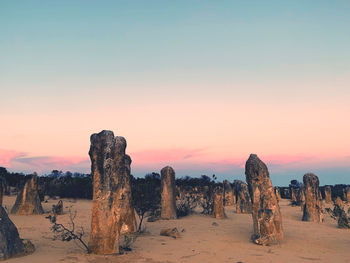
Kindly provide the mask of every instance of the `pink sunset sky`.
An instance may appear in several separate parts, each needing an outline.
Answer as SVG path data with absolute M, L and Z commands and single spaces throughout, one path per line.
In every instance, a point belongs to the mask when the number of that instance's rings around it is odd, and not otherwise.
M 330 6 L 325 3 L 314 5 L 302 2 L 246 5 L 242 2 L 202 3 L 153 2 L 149 4 L 117 3 L 100 4 L 76 1 L 74 6 L 65 1 L 55 4 L 33 2 L 25 4 L 10 2 L 0 4 L 0 51 L 3 55 L 0 64 L 0 83 L 2 98 L 0 105 L 0 165 L 12 171 L 29 173 L 34 171 L 43 174 L 55 169 L 66 171 L 90 173 L 90 161 L 88 155 L 90 134 L 106 129 L 126 138 L 128 144 L 127 152 L 132 158 L 132 173 L 138 177 L 150 172 L 159 172 L 164 165 L 172 165 L 178 176 L 195 176 L 216 174 L 221 179 L 244 178 L 244 163 L 251 153 L 256 153 L 268 166 L 274 182 L 286 185 L 292 179 L 301 179 L 305 172 L 314 172 L 320 176 L 321 184 L 350 183 L 350 34 L 346 34 L 350 25 L 350 20 L 346 8 L 340 4 Z

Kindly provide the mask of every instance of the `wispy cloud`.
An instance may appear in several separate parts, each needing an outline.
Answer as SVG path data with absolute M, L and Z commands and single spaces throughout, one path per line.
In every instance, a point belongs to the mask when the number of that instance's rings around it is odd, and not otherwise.
M 13 159 L 20 158 L 26 156 L 26 153 L 22 152 L 20 152 L 12 150 L 0 149 L 0 166 L 9 167 L 11 166 L 11 162 Z
M 71 156 L 67 157 L 47 156 L 32 156 L 28 153 L 20 152 L 9 150 L 0 149 L 0 165 L 13 170 L 24 172 L 31 172 L 35 171 L 41 173 L 49 172 L 54 169 L 63 170 L 79 171 L 84 172 L 88 171 L 88 169 L 90 162 L 87 157 L 81 157 Z
M 204 174 L 210 175 L 215 173 L 220 179 L 244 178 L 244 171 L 245 163 L 249 156 L 230 158 L 219 157 L 209 151 L 211 149 L 198 149 L 171 148 L 167 149 L 145 150 L 142 151 L 129 153 L 132 159 L 132 173 L 137 176 L 142 176 L 149 172 L 160 171 L 160 169 L 166 165 L 171 165 L 179 176 L 187 175 L 194 176 L 198 176 Z M 300 179 L 304 173 L 311 171 L 322 174 L 329 173 L 332 171 L 348 171 L 350 168 L 350 156 L 346 156 L 329 158 L 320 156 L 292 155 L 259 155 L 260 159 L 266 163 L 272 177 L 277 183 L 285 183 L 296 176 Z M 0 149 L 0 166 L 3 166 L 13 171 L 46 173 L 55 169 L 64 171 L 81 172 L 88 173 L 90 170 L 90 161 L 88 156 L 68 156 L 64 157 L 58 156 L 34 156 L 28 153 L 11 150 Z M 324 175 L 322 179 L 326 181 L 328 177 Z M 342 177 L 345 183 L 347 177 Z M 331 179 L 327 182 L 331 184 Z

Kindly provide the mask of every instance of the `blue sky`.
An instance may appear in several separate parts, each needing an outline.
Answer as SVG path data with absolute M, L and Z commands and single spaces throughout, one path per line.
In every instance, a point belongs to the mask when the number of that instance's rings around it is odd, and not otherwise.
M 278 182 L 286 183 L 293 174 L 317 170 L 325 182 L 349 183 L 350 125 L 347 121 L 350 111 L 349 101 L 350 97 L 350 1 L 31 1 L 0 1 L 0 83 L 3 99 L 0 105 L 0 116 L 5 129 L 0 130 L 0 164 L 14 170 L 28 170 L 38 169 L 43 172 L 55 169 L 89 169 L 86 161 L 90 134 L 105 129 L 110 129 L 127 138 L 134 169 L 141 174 L 160 168 L 164 163 L 158 156 L 169 156 L 169 163 L 184 174 L 195 175 L 215 173 L 222 177 L 238 176 L 242 174 L 242 164 L 252 151 L 263 157 L 276 173 Z M 49 158 L 48 162 L 23 164 L 29 160 L 45 160 Z M 156 158 L 147 159 L 150 154 Z

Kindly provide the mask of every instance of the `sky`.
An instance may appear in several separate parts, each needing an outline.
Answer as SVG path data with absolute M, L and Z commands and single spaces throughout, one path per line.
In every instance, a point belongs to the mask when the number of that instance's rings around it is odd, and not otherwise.
M 325 0 L 315 1 L 193 1 L 87 1 L 83 0 L 37 1 L 2 0 L 0 4 L 0 123 L 0 165 L 11 171 L 43 174 L 55 169 L 76 172 L 90 172 L 89 147 L 91 134 L 110 129 L 115 135 L 124 136 L 128 142 L 127 152 L 132 158 L 132 175 L 141 176 L 150 172 L 159 172 L 165 165 L 172 165 L 178 177 L 216 174 L 219 179 L 244 179 L 244 165 L 251 152 L 257 154 L 268 165 L 272 182 L 277 185 L 287 185 L 291 179 L 301 180 L 304 173 L 313 172 L 319 176 L 321 184 L 350 184 L 350 1 Z

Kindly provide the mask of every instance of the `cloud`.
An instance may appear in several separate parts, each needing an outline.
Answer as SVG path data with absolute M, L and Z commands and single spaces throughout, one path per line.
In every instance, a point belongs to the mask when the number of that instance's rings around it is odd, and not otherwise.
M 246 161 L 248 156 L 232 158 L 221 158 L 212 153 L 207 149 L 194 149 L 175 148 L 171 149 L 165 149 L 147 150 L 129 153 L 132 159 L 132 174 L 138 176 L 143 176 L 147 173 L 161 170 L 166 165 L 174 166 L 177 176 L 185 176 L 183 175 L 195 176 L 216 174 L 220 180 L 225 179 L 245 179 L 244 170 Z M 350 160 L 350 156 L 331 157 L 292 155 L 259 155 L 260 159 L 267 164 L 271 177 L 275 183 L 282 184 L 286 184 L 292 179 L 301 179 L 303 174 L 307 172 L 314 172 L 321 177 L 323 182 L 331 183 L 334 175 L 338 178 L 336 182 L 349 183 Z M 0 165 L 10 169 L 12 171 L 30 173 L 35 171 L 40 174 L 47 173 L 55 169 L 65 171 L 90 173 L 90 161 L 88 156 L 68 156 L 64 157 L 56 156 L 33 156 L 28 153 L 17 151 L 0 149 Z
M 62 157 L 44 156 L 41 156 L 37 157 L 26 157 L 16 158 L 12 161 L 26 165 L 30 167 L 36 168 L 40 171 L 46 170 L 48 169 L 52 170 L 53 169 L 66 169 L 70 167 L 73 167 L 79 164 L 83 163 L 88 160 L 87 159 L 86 157 Z
M 27 153 L 9 150 L 0 149 L 0 165 L 15 171 L 26 172 L 31 172 L 35 171 L 39 173 L 45 173 L 51 171 L 55 169 L 62 170 L 66 170 L 81 172 L 85 172 L 89 171 L 90 162 L 87 157 L 80 157 L 72 156 L 68 157 L 46 156 L 31 156 Z
M 27 155 L 23 152 L 20 152 L 12 150 L 0 149 L 0 166 L 2 166 L 6 167 L 11 168 L 11 162 L 13 159 L 20 158 Z

